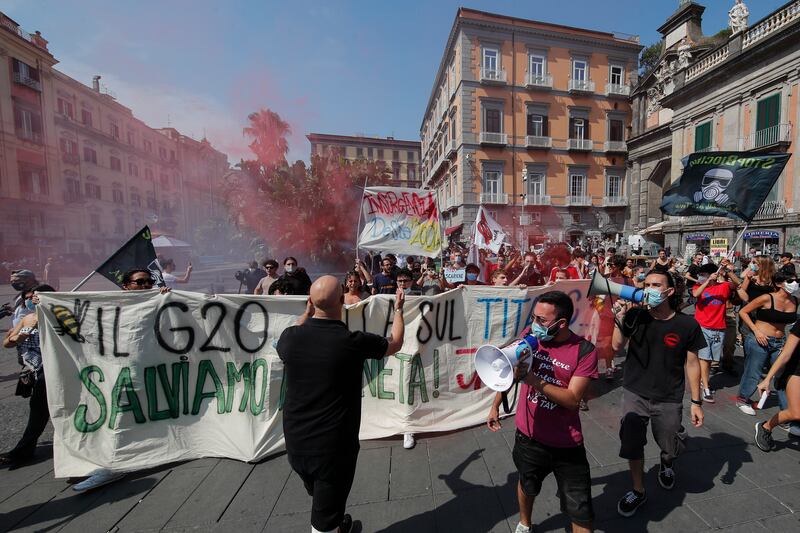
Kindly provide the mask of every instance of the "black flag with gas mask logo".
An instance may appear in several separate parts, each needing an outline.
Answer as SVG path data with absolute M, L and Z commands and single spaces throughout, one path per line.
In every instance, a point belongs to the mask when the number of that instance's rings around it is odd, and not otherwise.
M 751 222 L 781 174 L 791 154 L 782 153 L 756 154 L 745 152 L 709 152 L 692 154 L 687 158 L 683 173 L 679 179 L 664 192 L 661 207 L 662 212 L 669 215 L 686 216 L 718 216 Z

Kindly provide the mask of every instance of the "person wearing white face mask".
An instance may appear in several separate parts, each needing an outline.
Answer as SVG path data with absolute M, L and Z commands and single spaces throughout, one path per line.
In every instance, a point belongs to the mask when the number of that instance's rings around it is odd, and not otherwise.
M 745 363 L 736 404 L 741 412 L 752 416 L 756 414 L 751 402 L 751 396 L 756 392 L 762 369 L 767 361 L 774 364 L 785 344 L 785 328 L 797 320 L 798 298 L 794 295 L 798 290 L 798 283 L 794 279 L 788 282 L 781 273 L 776 273 L 772 280 L 777 288 L 775 292 L 757 297 L 741 309 L 739 313 L 740 318 L 748 327 L 750 332 L 744 339 L 746 354 Z M 786 409 L 786 394 L 779 390 L 778 397 L 781 408 Z
M 612 343 L 615 351 L 627 346 L 623 383 L 623 413 L 620 432 L 621 446 L 619 456 L 628 460 L 633 483 L 632 490 L 625 494 L 618 503 L 617 508 L 619 515 L 631 517 L 647 499 L 644 487 L 644 451 L 648 422 L 652 422 L 652 435 L 661 450 L 660 466 L 657 478 L 662 488 L 669 490 L 675 486 L 674 461 L 684 448 L 685 430 L 682 425 L 683 402 L 686 378 L 688 378 L 691 398 L 691 421 L 696 428 L 702 426 L 704 418 L 700 393 L 700 367 L 697 352 L 707 345 L 699 325 L 693 318 L 676 311 L 678 303 L 673 275 L 661 270 L 654 270 L 647 275 L 644 283 L 647 308 L 630 306 L 619 301 L 615 304 L 615 326 Z
M 292 294 L 303 295 L 307 295 L 312 284 L 310 279 L 304 268 L 298 267 L 298 262 L 296 258 L 289 256 L 284 259 L 284 274 L 279 277 L 278 280 L 284 280 L 292 287 Z

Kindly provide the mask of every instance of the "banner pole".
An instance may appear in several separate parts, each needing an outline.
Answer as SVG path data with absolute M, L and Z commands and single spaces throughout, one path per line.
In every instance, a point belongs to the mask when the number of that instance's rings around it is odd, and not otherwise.
M 86 284 L 91 277 L 97 272 L 93 271 L 89 274 L 78 283 L 70 292 L 74 292 L 81 288 L 84 284 Z
M 359 205 L 359 213 L 356 231 L 355 256 L 356 261 L 360 260 L 359 259 L 359 238 L 360 224 L 362 216 L 363 210 L 363 202 L 366 191 L 369 174 L 367 173 L 365 177 L 364 187 L 362 191 L 361 199 Z M 369 266 L 372 268 L 372 265 Z

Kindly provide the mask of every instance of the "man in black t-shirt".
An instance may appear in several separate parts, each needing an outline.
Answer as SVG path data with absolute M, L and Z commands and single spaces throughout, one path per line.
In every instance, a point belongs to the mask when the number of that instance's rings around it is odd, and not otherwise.
M 673 463 L 684 447 L 685 430 L 681 423 L 685 382 L 684 375 L 689 377 L 691 396 L 691 419 L 695 427 L 701 427 L 704 418 L 700 396 L 700 368 L 697 353 L 706 343 L 699 325 L 693 318 L 675 311 L 675 282 L 671 274 L 662 270 L 652 270 L 645 279 L 645 302 L 649 308 L 633 308 L 625 311 L 625 304 L 615 303 L 615 323 L 612 345 L 615 352 L 628 343 L 623 382 L 623 414 L 620 432 L 621 445 L 620 456 L 628 460 L 634 487 L 618 502 L 618 512 L 623 516 L 632 516 L 647 499 L 643 482 L 644 475 L 643 462 L 648 420 L 652 423 L 652 435 L 662 452 L 658 478 L 659 484 L 666 490 L 672 489 L 675 482 Z
M 687 269 L 687 271 L 684 276 L 686 281 L 686 285 L 688 292 L 688 298 L 687 303 L 694 304 L 696 301 L 692 294 L 692 289 L 698 281 L 700 272 L 700 268 L 702 265 L 703 253 L 695 253 L 691 263 Z
M 783 252 L 780 257 L 780 261 L 781 265 L 778 271 L 785 276 L 787 280 L 793 280 L 797 278 L 796 270 L 795 266 L 792 261 L 793 259 L 793 254 L 789 252 Z
M 283 426 L 289 463 L 303 481 L 306 489 L 313 499 L 311 517 L 312 531 L 348 533 L 352 527 L 352 517 L 343 513 L 353 480 L 359 449 L 358 437 L 361 417 L 362 370 L 365 359 L 379 359 L 397 352 L 402 346 L 404 333 L 403 306 L 405 300 L 403 291 L 397 291 L 393 305 L 395 309 L 390 339 L 368 333 L 349 331 L 341 320 L 343 296 L 340 283 L 334 276 L 323 276 L 313 283 L 305 312 L 300 318 L 297 325 L 284 330 L 277 344 L 277 352 L 284 364 L 286 394 L 283 409 Z

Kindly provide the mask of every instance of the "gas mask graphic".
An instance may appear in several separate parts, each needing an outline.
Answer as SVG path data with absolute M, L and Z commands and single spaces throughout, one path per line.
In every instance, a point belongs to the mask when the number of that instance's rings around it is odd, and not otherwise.
M 724 205 L 729 200 L 729 196 L 725 192 L 733 178 L 733 172 L 727 169 L 713 168 L 704 175 L 701 185 L 702 189 L 694 194 L 694 198 L 695 202 L 706 201 L 711 201 L 720 205 Z

